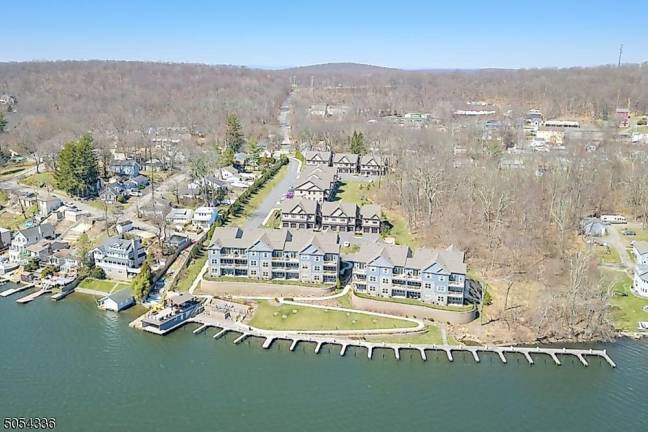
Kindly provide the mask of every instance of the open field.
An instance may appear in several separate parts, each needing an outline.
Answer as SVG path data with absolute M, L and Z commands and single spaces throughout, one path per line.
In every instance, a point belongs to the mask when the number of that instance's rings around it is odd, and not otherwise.
M 621 259 L 617 250 L 610 246 L 603 246 L 595 245 L 594 248 L 594 252 L 597 257 L 602 261 L 606 263 L 613 264 L 621 264 Z
M 443 342 L 441 331 L 438 326 L 428 325 L 424 333 L 414 335 L 384 336 L 376 336 L 366 338 L 370 341 L 375 342 L 381 342 L 403 344 L 442 344 Z
M 49 172 L 45 172 L 43 173 L 33 174 L 24 178 L 20 180 L 20 183 L 28 186 L 35 187 L 43 187 L 48 186 L 55 189 L 55 182 L 54 178 L 53 173 Z
M 392 228 L 386 236 L 387 237 L 394 237 L 396 244 L 414 247 L 416 246 L 416 242 L 409 229 L 407 221 L 399 214 L 393 211 L 383 210 L 383 212 L 387 219 L 392 224 Z
M 207 260 L 208 256 L 207 250 L 199 246 L 195 246 L 198 251 L 196 257 L 192 259 L 190 263 L 186 269 L 182 270 L 182 275 L 178 279 L 175 290 L 180 291 L 188 291 L 194 281 Z
M 270 302 L 264 301 L 259 303 L 252 319 L 249 324 L 260 329 L 277 330 L 336 330 L 387 329 L 392 328 L 415 327 L 414 323 L 398 319 L 384 318 L 361 313 L 354 313 L 325 309 L 314 308 L 291 305 L 280 305 Z
M 285 177 L 288 172 L 288 165 L 284 165 L 271 179 L 260 188 L 258 192 L 254 194 L 244 206 L 241 212 L 236 216 L 231 218 L 228 225 L 243 226 L 247 220 L 249 216 L 253 214 L 255 210 L 265 199 L 275 186 Z
M 370 184 L 368 182 L 356 181 L 346 181 L 341 183 L 337 195 L 337 199 L 346 202 L 354 203 L 360 205 L 366 204 L 368 201 L 368 188 Z
M 604 278 L 614 283 L 614 293 L 611 302 L 613 309 L 614 324 L 617 329 L 625 331 L 637 331 L 639 321 L 648 321 L 648 312 L 643 311 L 643 307 L 648 306 L 648 298 L 642 298 L 635 295 L 631 292 L 632 281 L 628 275 L 623 272 L 607 271 L 604 274 Z

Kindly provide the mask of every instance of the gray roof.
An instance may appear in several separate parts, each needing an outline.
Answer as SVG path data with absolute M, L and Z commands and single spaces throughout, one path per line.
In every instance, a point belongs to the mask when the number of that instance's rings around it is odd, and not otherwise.
M 337 170 L 332 167 L 320 167 L 316 166 L 314 167 L 306 167 L 300 175 L 300 181 L 297 185 L 296 189 L 300 189 L 309 182 L 321 189 L 329 189 L 332 183 L 336 182 Z
M 281 213 L 294 213 L 296 208 L 299 207 L 303 210 L 304 213 L 311 214 L 316 214 L 318 202 L 317 201 L 299 198 L 295 198 L 293 199 L 288 199 L 284 200 L 281 204 Z
M 648 252 L 648 242 L 644 241 L 635 241 L 633 245 L 633 246 L 637 251 L 640 255 L 647 254 Z
M 381 165 L 383 164 L 382 158 L 378 156 L 368 155 L 364 155 L 360 157 L 360 164 L 363 164 L 361 165 L 367 164 L 372 161 L 372 160 L 376 162 L 376 164 Z
M 191 294 L 186 292 L 172 297 L 168 297 L 167 301 L 174 305 L 178 306 L 192 300 L 195 297 Z
M 315 159 L 320 159 L 324 161 L 329 161 L 331 157 L 331 152 L 308 151 L 307 152 L 306 150 L 303 154 L 303 155 L 306 161 L 312 160 Z
M 643 281 L 648 282 L 648 265 L 637 265 L 635 268 L 635 272 Z
M 111 166 L 131 166 L 140 165 L 133 159 L 127 159 L 125 160 L 114 160 L 111 162 Z
M 380 205 L 372 204 L 368 204 L 361 207 L 360 210 L 361 217 L 364 219 L 370 219 L 376 217 L 381 218 L 382 211 Z
M 358 163 L 359 155 L 351 153 L 335 153 L 333 156 L 333 163 L 351 163 L 356 164 Z M 346 158 L 346 162 L 342 160 Z
M 404 245 L 370 244 L 368 245 L 362 245 L 361 249 L 356 253 L 349 256 L 350 261 L 368 264 L 379 258 L 383 258 L 393 266 L 398 266 L 406 268 L 416 269 L 421 271 L 437 263 L 443 266 L 451 273 L 466 274 L 466 266 L 464 262 L 464 252 L 456 249 L 452 246 L 443 250 L 424 248 L 411 249 Z
M 217 248 L 228 247 L 244 249 L 248 249 L 260 242 L 263 243 L 273 250 L 279 250 L 295 252 L 300 252 L 312 245 L 316 247 L 324 253 L 339 253 L 339 243 L 337 234 L 333 232 L 314 232 L 298 230 L 290 230 L 282 228 L 278 229 L 260 229 L 262 228 L 244 230 L 240 228 L 232 227 L 219 227 L 214 230 L 210 248 L 213 247 Z
M 54 237 L 54 229 L 52 225 L 48 223 L 45 223 L 21 230 L 18 231 L 26 238 L 28 242 L 33 242 L 37 241 L 42 238 Z
M 322 216 L 332 216 L 339 208 L 347 217 L 351 217 L 355 218 L 357 214 L 357 205 L 352 203 L 344 202 L 340 201 L 334 202 L 330 202 L 326 201 L 322 203 L 321 210 Z
M 132 289 L 130 288 L 124 288 L 118 291 L 114 292 L 113 292 L 106 297 L 111 299 L 117 303 L 117 304 L 121 304 L 133 300 L 133 296 Z

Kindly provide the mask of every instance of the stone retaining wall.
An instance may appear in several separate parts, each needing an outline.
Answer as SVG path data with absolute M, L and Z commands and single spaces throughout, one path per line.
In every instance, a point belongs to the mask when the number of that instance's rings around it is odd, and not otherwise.
M 203 279 L 197 294 L 207 294 L 217 296 L 224 296 L 228 295 L 239 296 L 289 297 L 306 297 L 310 296 L 314 297 L 331 295 L 334 291 L 334 287 L 327 288 L 292 285 L 285 285 L 266 283 L 248 282 L 212 281 Z
M 448 322 L 454 324 L 465 324 L 471 322 L 476 318 L 477 314 L 476 310 L 466 311 L 451 311 L 431 308 L 429 307 L 406 304 L 388 301 L 368 299 L 356 296 L 352 292 L 351 299 L 351 303 L 354 308 L 367 311 L 404 316 L 414 317 L 422 319 L 429 319 L 440 322 Z

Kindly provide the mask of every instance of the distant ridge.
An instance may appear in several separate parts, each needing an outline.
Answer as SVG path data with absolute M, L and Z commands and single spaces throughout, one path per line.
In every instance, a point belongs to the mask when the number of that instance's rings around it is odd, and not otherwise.
M 404 72 L 406 70 L 366 64 L 348 62 L 348 63 L 340 62 L 342 63 L 330 63 L 302 66 L 282 69 L 282 71 L 301 74 L 301 73 L 322 74 L 344 74 L 367 75 L 386 73 Z

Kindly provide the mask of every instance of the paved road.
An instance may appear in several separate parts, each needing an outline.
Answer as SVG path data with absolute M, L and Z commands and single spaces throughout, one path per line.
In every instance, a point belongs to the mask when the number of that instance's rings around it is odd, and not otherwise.
M 607 239 L 609 245 L 615 249 L 619 255 L 622 263 L 625 268 L 631 271 L 634 267 L 633 261 L 631 259 L 626 249 L 625 243 L 623 240 L 622 235 L 619 231 L 619 225 L 609 225 L 608 228 L 609 235 Z
M 299 160 L 292 158 L 290 158 L 288 166 L 288 173 L 272 190 L 261 204 L 248 219 L 245 225 L 245 228 L 256 228 L 261 226 L 268 213 L 274 208 L 278 207 L 278 204 L 283 194 L 287 192 L 291 186 L 294 186 L 299 175 Z

